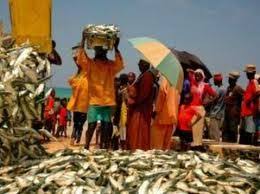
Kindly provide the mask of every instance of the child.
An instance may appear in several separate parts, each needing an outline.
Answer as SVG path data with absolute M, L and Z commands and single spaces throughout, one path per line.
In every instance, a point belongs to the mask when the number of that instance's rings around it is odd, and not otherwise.
M 197 111 L 191 106 L 192 99 L 192 95 L 189 93 L 187 94 L 185 94 L 183 103 L 180 107 L 178 118 L 178 126 L 179 134 L 181 142 L 181 149 L 185 151 L 190 147 L 190 143 L 193 141 L 192 138 L 192 127 L 201 117 Z
M 56 135 L 58 137 L 63 135 L 64 134 L 66 138 L 67 136 L 67 112 L 66 105 L 67 107 L 66 99 L 62 99 L 61 101 L 61 105 L 58 116 L 57 115 L 58 121 L 58 127 Z

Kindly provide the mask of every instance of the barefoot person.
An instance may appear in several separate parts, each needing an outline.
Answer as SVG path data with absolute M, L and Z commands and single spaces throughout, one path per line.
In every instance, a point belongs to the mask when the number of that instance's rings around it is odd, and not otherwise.
M 77 55 L 77 64 L 83 64 L 88 69 L 89 75 L 89 97 L 88 120 L 88 129 L 86 132 L 86 137 L 85 148 L 88 149 L 94 132 L 99 119 L 101 122 L 101 133 L 100 148 L 107 149 L 110 145 L 110 141 L 112 134 L 112 127 L 111 118 L 113 110 L 113 106 L 115 106 L 115 94 L 114 81 L 116 74 L 120 72 L 123 68 L 123 62 L 122 57 L 118 48 L 119 40 L 118 38 L 114 45 L 115 53 L 115 60 L 109 60 L 107 57 L 107 51 L 101 46 L 95 47 L 95 57 L 92 59 L 88 56 L 84 49 L 85 45 L 85 40 L 86 36 L 83 32 L 83 35 L 81 45 Z

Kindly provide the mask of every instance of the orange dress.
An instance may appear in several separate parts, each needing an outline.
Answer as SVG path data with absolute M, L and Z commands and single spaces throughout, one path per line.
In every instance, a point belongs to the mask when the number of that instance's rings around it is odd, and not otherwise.
M 177 123 L 178 117 L 178 108 L 179 104 L 180 96 L 179 92 L 173 87 L 171 87 L 169 83 L 165 77 L 162 77 L 161 80 L 159 92 L 156 101 L 156 105 L 155 109 L 156 113 L 157 113 L 154 121 L 153 122 L 151 132 L 151 149 L 161 149 L 163 150 L 170 149 L 171 143 L 171 138 Z

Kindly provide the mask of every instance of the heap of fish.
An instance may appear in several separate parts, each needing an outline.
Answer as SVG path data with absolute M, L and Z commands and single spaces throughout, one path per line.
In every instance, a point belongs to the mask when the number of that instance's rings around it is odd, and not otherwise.
M 28 161 L 17 166 L 0 168 L 0 193 L 37 193 L 41 194 L 46 193 L 70 194 L 93 193 L 136 193 L 145 194 L 176 193 L 180 194 L 197 193 L 205 194 L 216 193 L 220 194 L 233 193 L 239 194 L 260 192 L 260 165 L 251 161 L 239 159 L 233 160 L 224 160 L 216 156 L 198 152 L 190 151 L 182 153 L 181 152 L 152 150 L 146 152 L 138 150 L 134 153 L 127 151 L 120 151 L 109 152 L 105 150 L 86 151 L 86 150 L 65 150 L 54 153 L 52 157 L 48 159 L 40 161 L 35 160 L 30 162 Z
M 98 25 L 90 24 L 85 27 L 85 32 L 88 33 L 99 35 L 107 35 L 111 37 L 118 37 L 118 36 L 120 32 L 119 28 L 116 26 L 112 24 L 106 24 Z
M 0 165 L 8 165 L 28 159 L 36 158 L 45 153 L 44 149 L 39 145 L 39 133 L 32 129 L 31 130 L 32 124 L 35 120 L 40 120 L 41 116 L 42 103 L 45 98 L 44 93 L 45 83 L 51 76 L 51 67 L 46 55 L 37 53 L 36 48 L 31 47 L 27 44 L 18 47 L 17 46 L 9 48 L 0 47 Z

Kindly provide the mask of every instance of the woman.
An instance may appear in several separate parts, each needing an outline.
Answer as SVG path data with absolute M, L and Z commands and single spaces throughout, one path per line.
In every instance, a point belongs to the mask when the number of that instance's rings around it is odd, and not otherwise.
M 155 119 L 154 119 L 151 131 L 151 149 L 159 149 L 166 150 L 170 149 L 171 143 L 171 138 L 174 131 L 177 123 L 178 111 L 178 107 L 180 99 L 180 95 L 175 88 L 170 85 L 170 84 L 164 76 L 161 76 L 160 81 L 161 81 L 158 94 L 155 105 Z
M 139 64 L 139 68 L 141 72 L 141 74 L 133 86 L 128 88 L 128 102 L 127 125 L 127 143 L 128 149 L 133 150 L 139 149 L 146 150 L 150 150 L 150 135 L 151 121 L 153 105 L 153 95 L 154 93 L 153 88 L 153 84 L 155 80 L 153 74 L 149 70 L 150 64 L 143 60 L 140 60 Z
M 78 46 L 74 47 L 73 46 L 73 51 L 77 51 L 73 54 L 73 58 L 76 65 L 77 65 L 78 71 L 76 74 L 69 79 L 69 83 L 72 89 L 72 95 L 68 103 L 67 108 L 68 110 L 73 112 L 73 121 L 74 125 L 72 134 L 71 139 L 71 144 L 77 143 L 78 144 L 80 142 L 81 136 L 83 130 L 83 126 L 85 122 L 87 117 L 88 103 L 88 66 L 85 65 L 84 60 L 80 62 L 77 62 L 82 58 L 78 52 Z
M 197 69 L 194 73 L 195 79 L 191 84 L 191 93 L 193 97 L 191 104 L 195 109 L 201 116 L 201 119 L 192 127 L 193 137 L 193 146 L 202 146 L 203 131 L 204 125 L 205 115 L 205 111 L 204 106 L 210 103 L 216 99 L 217 98 L 217 94 L 209 84 L 204 82 L 205 78 L 205 76 L 203 70 L 199 69 Z M 205 97 L 211 97 L 211 100 L 207 102 L 204 101 Z

